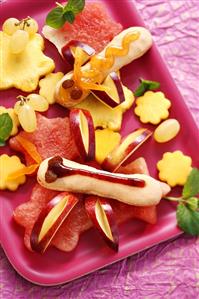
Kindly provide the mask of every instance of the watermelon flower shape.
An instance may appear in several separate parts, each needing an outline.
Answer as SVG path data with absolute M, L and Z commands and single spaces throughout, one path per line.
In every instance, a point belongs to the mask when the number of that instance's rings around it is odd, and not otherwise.
M 177 151 L 173 152 L 168 152 L 164 153 L 162 160 L 161 160 L 157 163 L 157 167 L 159 171 L 159 176 L 160 180 L 167 182 L 171 187 L 173 187 L 177 185 L 184 185 L 191 170 L 192 159 L 188 156 L 184 155 L 181 151 Z
M 137 98 L 136 103 L 137 106 L 134 111 L 136 115 L 140 117 L 140 121 L 144 123 L 148 123 L 157 124 L 163 119 L 164 119 L 168 118 L 169 114 L 168 108 L 169 109 L 171 105 L 171 102 L 167 99 L 165 97 L 164 93 L 160 92 L 146 91 L 143 96 Z

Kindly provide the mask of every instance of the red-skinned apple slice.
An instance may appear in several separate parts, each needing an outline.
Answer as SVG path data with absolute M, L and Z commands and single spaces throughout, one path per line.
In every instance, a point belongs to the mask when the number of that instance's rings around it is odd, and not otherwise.
M 74 63 L 74 56 L 75 48 L 78 47 L 79 47 L 84 51 L 85 55 L 84 61 L 83 64 L 89 60 L 91 56 L 92 56 L 95 54 L 95 50 L 91 47 L 88 45 L 83 43 L 76 40 L 72 40 L 64 46 L 62 47 L 61 51 L 62 55 L 67 62 L 71 67 L 71 69 L 73 69 Z
M 41 212 L 38 217 L 33 227 L 30 238 L 31 248 L 35 251 L 39 252 L 44 253 L 46 249 L 47 249 L 56 233 L 66 218 L 77 203 L 79 199 L 75 196 L 66 192 L 62 192 L 52 199 Z
M 116 251 L 118 251 L 119 239 L 117 224 L 115 220 L 115 217 L 114 212 L 108 200 L 104 198 L 95 196 L 90 196 L 85 199 L 85 208 L 87 212 L 88 215 L 92 221 L 95 227 L 100 233 L 103 238 L 109 247 Z
M 71 131 L 77 147 L 82 158 L 86 161 L 94 160 L 95 158 L 95 132 L 93 120 L 91 115 L 89 111 L 81 109 L 72 109 L 70 112 L 70 125 Z
M 125 101 L 125 97 L 121 80 L 116 72 L 111 72 L 106 78 L 102 84 L 101 85 L 107 88 L 107 91 L 94 90 L 92 91 L 91 89 L 91 94 L 92 92 L 94 96 L 105 104 L 112 108 L 114 108 L 121 104 L 121 103 Z
M 128 159 L 129 159 L 134 152 L 152 135 L 151 131 L 145 128 L 139 128 L 122 139 L 120 143 L 105 159 L 102 164 L 102 168 L 109 171 L 114 172 L 116 172 L 119 167 Z

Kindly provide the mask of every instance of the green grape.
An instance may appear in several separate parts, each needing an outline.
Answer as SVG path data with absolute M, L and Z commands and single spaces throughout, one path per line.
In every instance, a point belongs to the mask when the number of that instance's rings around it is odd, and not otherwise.
M 19 112 L 22 105 L 22 104 L 21 100 L 20 100 L 16 102 L 14 106 L 14 112 L 18 115 Z
M 46 99 L 43 97 L 37 94 L 31 94 L 27 96 L 28 104 L 29 105 L 36 111 L 41 112 L 47 111 L 49 107 L 49 105 Z
M 6 20 L 3 24 L 2 28 L 3 32 L 4 32 L 9 35 L 13 35 L 19 28 L 19 20 L 15 18 L 10 18 Z
M 32 36 L 37 33 L 38 29 L 38 24 L 34 19 L 30 18 L 26 20 L 24 20 L 24 23 L 23 28 L 20 29 L 24 29 L 30 36 Z
M 36 114 L 34 110 L 31 106 L 26 103 L 23 103 L 18 111 L 18 118 L 21 125 L 24 130 L 24 131 L 29 132 L 34 132 L 36 129 L 37 125 Z
M 26 47 L 29 40 L 29 36 L 27 32 L 23 30 L 18 30 L 11 36 L 10 45 L 10 49 L 13 54 L 18 54 L 24 51 Z

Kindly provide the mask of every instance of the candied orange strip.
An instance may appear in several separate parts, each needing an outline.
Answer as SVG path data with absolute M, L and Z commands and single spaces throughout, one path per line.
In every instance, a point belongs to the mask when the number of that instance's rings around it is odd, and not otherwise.
M 79 83 L 80 82 L 81 74 L 81 67 L 83 63 L 83 50 L 79 47 L 77 47 L 75 51 L 74 58 L 75 58 L 74 67 L 73 77 L 75 82 Z
M 84 81 L 84 83 L 81 79 L 82 75 L 81 67 L 84 61 L 83 50 L 79 47 L 77 47 L 75 51 L 75 56 L 74 54 L 75 60 L 74 66 L 73 77 L 74 81 L 81 87 L 86 90 L 94 90 L 107 91 L 111 90 L 109 88 L 101 85 L 89 82 Z M 90 78 L 90 76 L 87 77 Z
M 140 34 L 141 33 L 135 32 L 133 33 L 127 34 L 123 37 L 121 46 L 117 47 L 110 46 L 106 48 L 105 53 L 105 57 L 101 57 L 100 55 L 95 55 L 91 57 L 90 61 L 90 65 L 91 65 L 90 69 L 82 70 L 81 75 L 82 78 L 88 78 L 92 79 L 93 77 L 95 78 L 95 82 L 93 83 L 99 82 L 101 83 L 103 76 L 102 78 L 102 73 L 107 70 L 111 69 L 114 63 L 115 59 L 115 58 L 125 56 L 127 55 L 129 51 L 130 43 L 137 40 L 139 38 Z
M 15 137 L 20 144 L 26 152 L 30 155 L 33 160 L 39 164 L 42 162 L 42 159 L 40 155 L 37 150 L 36 146 L 31 142 L 25 138 L 18 135 L 18 136 Z
M 39 166 L 39 164 L 33 164 L 29 166 L 26 166 L 10 174 L 7 178 L 7 180 L 13 180 L 23 175 L 28 175 L 32 174 L 36 171 Z

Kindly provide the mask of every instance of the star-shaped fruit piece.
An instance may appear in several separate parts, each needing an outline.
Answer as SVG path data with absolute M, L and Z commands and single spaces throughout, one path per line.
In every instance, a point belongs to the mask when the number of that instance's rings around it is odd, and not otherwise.
M 114 108 L 109 107 L 100 101 L 95 97 L 91 94 L 83 101 L 75 106 L 75 108 L 78 108 L 87 110 L 90 112 L 93 119 L 94 124 L 95 128 L 99 128 L 99 127 L 104 129 L 107 128 L 114 131 L 119 131 L 121 128 L 123 115 L 125 111 L 127 111 L 132 105 L 134 101 L 134 97 L 132 92 L 126 87 L 124 87 L 125 101 L 121 103 L 121 104 Z
M 0 31 L 0 68 L 1 72 L 0 81 L 0 90 L 2 90 L 14 87 L 21 90 L 26 92 L 30 92 L 36 89 L 39 81 L 40 77 L 52 72 L 55 66 L 53 60 L 43 54 L 44 45 L 44 41 L 40 34 L 35 34 L 31 37 L 30 37 L 24 50 L 19 53 L 15 53 L 11 52 L 10 42 L 12 37 L 4 32 Z
M 136 107 L 134 111 L 136 115 L 140 117 L 140 121 L 143 123 L 148 123 L 157 124 L 162 120 L 168 118 L 169 114 L 168 108 L 169 109 L 171 105 L 171 102 L 167 99 L 165 97 L 164 93 L 160 92 L 146 91 L 143 96 L 137 98 L 136 103 Z
M 174 152 L 168 152 L 164 153 L 162 160 L 161 160 L 157 163 L 157 167 L 159 171 L 159 176 L 160 180 L 167 182 L 171 187 L 173 187 L 177 185 L 184 185 L 190 172 L 192 168 L 191 166 L 192 162 L 192 161 L 191 157 L 185 155 L 180 151 L 176 151 Z
M 8 176 L 14 172 L 15 172 L 23 168 L 25 165 L 21 163 L 20 159 L 16 156 L 9 156 L 5 154 L 4 154 L 0 156 L 0 190 L 4 190 L 7 189 L 13 191 L 15 191 L 19 186 L 21 184 L 25 183 L 26 179 L 25 175 L 22 175 L 16 178 L 12 179 L 8 179 Z

